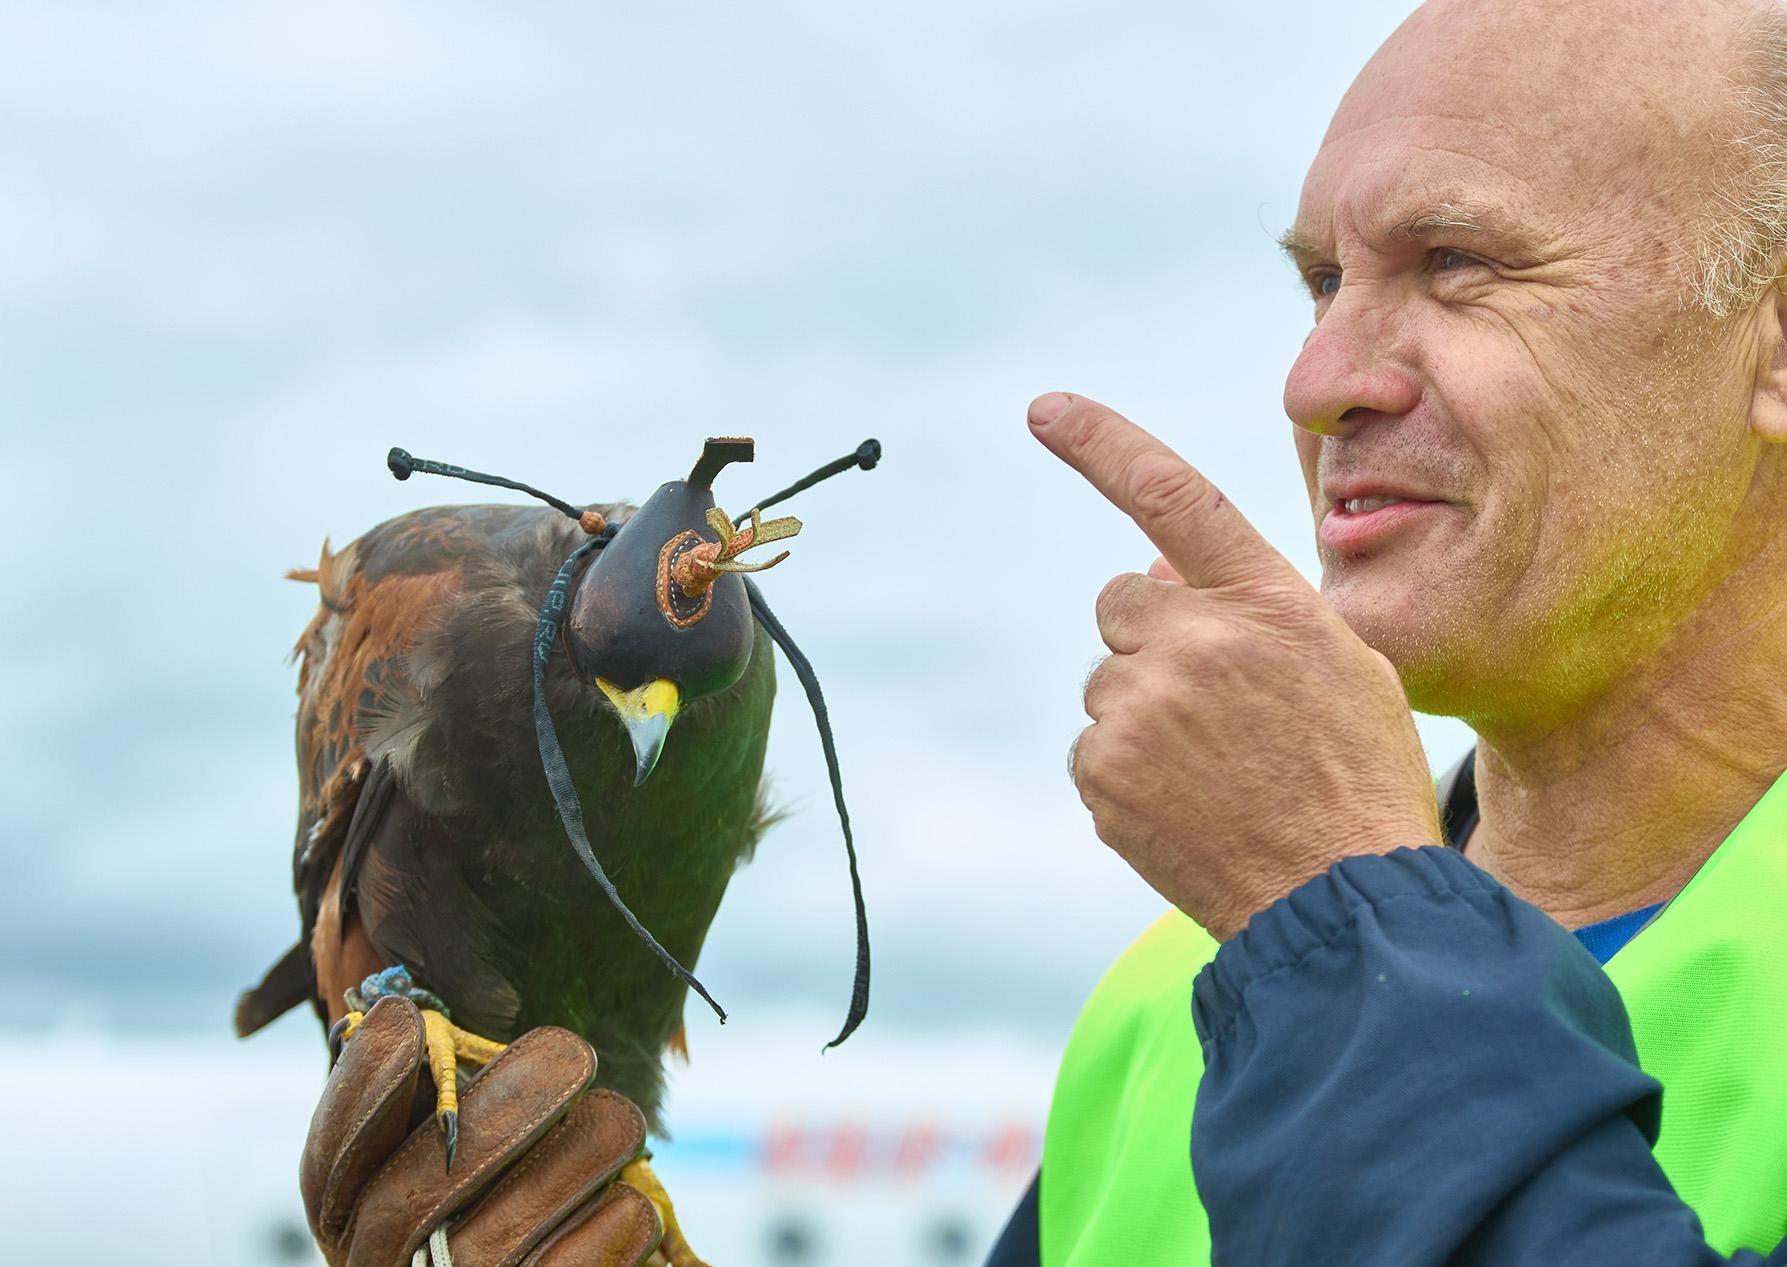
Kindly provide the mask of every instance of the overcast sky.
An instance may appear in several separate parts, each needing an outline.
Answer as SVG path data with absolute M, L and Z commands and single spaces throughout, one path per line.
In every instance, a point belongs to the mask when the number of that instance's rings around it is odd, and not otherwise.
M 0 712 L 0 1016 L 223 1033 L 232 999 L 295 935 L 288 866 L 295 809 L 290 648 L 316 597 L 280 574 L 387 517 L 467 490 L 384 473 L 387 446 L 511 475 L 577 500 L 636 499 L 687 469 L 706 434 L 755 435 L 758 465 L 725 473 L 719 500 L 733 510 L 875 435 L 885 464 L 819 488 L 793 506 L 808 527 L 765 590 L 820 672 L 833 710 L 876 940 L 873 1028 L 999 1026 L 1058 1043 L 1091 982 L 1162 903 L 1098 843 L 1064 773 L 1083 677 L 1099 650 L 1090 607 L 1107 576 L 1153 557 L 1139 533 L 1029 439 L 1022 416 L 1032 395 L 1056 387 L 1093 394 L 1161 433 L 1208 473 L 1307 572 L 1315 556 L 1279 391 L 1311 314 L 1274 243 L 1340 92 L 1407 5 L 944 2 L 493 6 L 320 0 L 302 5 L 0 4 L 0 410 L 5 434 Z M 847 881 L 811 722 L 787 672 L 769 757 L 778 801 L 794 811 L 735 882 L 701 961 L 702 978 L 735 1013 L 797 1008 L 842 1016 L 852 963 Z M 1426 731 L 1437 758 L 1461 753 L 1469 735 L 1450 722 Z M 712 1020 L 690 1010 L 698 1048 Z

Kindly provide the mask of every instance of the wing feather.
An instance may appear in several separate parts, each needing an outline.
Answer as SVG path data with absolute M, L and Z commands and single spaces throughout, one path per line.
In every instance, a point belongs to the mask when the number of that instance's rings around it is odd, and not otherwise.
M 296 743 L 299 780 L 299 810 L 293 857 L 293 881 L 302 925 L 298 942 L 258 986 L 244 994 L 238 1004 L 238 1024 L 257 1028 L 302 1000 L 303 969 L 314 998 L 316 925 L 345 846 L 370 835 L 389 800 L 390 760 L 373 761 L 364 738 L 375 725 L 404 727 L 409 715 L 420 711 L 420 699 L 409 683 L 408 656 L 438 624 L 445 606 L 458 591 L 466 555 L 479 553 L 481 541 L 441 508 L 393 519 L 337 552 L 325 539 L 315 569 L 293 569 L 287 576 L 318 585 L 319 607 L 292 650 L 298 666 Z M 369 785 L 377 795 L 363 808 Z
M 336 552 L 325 539 L 316 566 L 287 574 L 318 586 L 319 606 L 292 651 L 298 666 L 296 738 L 300 801 L 292 868 L 302 927 L 299 944 L 267 978 L 284 992 L 245 993 L 239 1014 L 264 1022 L 300 1001 L 293 988 L 305 966 L 316 1006 L 319 968 L 328 968 L 331 981 L 347 969 L 339 959 L 370 936 L 386 954 L 412 939 L 391 889 L 401 873 L 421 887 L 444 888 L 448 859 L 421 856 L 445 789 L 457 790 L 442 727 L 454 672 L 468 652 L 463 639 L 444 630 L 462 607 L 461 625 L 477 630 L 483 655 L 508 655 L 526 644 L 538 599 L 532 593 L 582 535 L 576 524 L 531 507 L 444 506 L 415 511 L 380 525 Z M 513 1018 L 515 1006 L 512 986 L 475 971 L 481 1012 Z M 356 916 L 354 896 L 364 882 L 379 892 L 381 910 Z M 408 856 L 398 873 L 383 862 L 367 873 L 379 853 Z M 489 912 L 468 908 L 457 913 L 469 922 L 490 926 Z M 624 521 L 629 507 L 613 505 L 609 519 Z

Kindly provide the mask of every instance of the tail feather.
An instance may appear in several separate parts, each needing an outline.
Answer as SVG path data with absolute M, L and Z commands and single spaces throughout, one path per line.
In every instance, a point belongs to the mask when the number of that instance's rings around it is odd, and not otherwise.
M 301 941 L 288 950 L 267 972 L 260 983 L 239 996 L 235 1007 L 234 1028 L 238 1037 L 247 1037 L 294 1007 L 313 999 L 315 994 L 315 975 L 308 944 Z

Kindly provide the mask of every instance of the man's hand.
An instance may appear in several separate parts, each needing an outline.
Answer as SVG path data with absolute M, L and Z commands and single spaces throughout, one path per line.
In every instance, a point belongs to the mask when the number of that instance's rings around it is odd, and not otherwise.
M 1094 722 L 1077 740 L 1072 772 L 1099 832 L 1155 889 L 1221 940 L 1240 932 L 1252 915 L 1344 856 L 1440 842 L 1441 834 L 1427 765 L 1401 684 L 1389 662 L 1362 642 L 1297 572 L 1198 471 L 1142 429 L 1092 401 L 1051 392 L 1031 404 L 1029 418 L 1036 437 L 1136 522 L 1163 555 L 1146 576 L 1132 573 L 1113 578 L 1097 599 L 1098 628 L 1112 653 L 1087 680 L 1084 706 Z
M 301 1165 L 301 1192 L 312 1229 L 331 1267 L 409 1267 L 414 1250 L 451 1219 L 450 1248 L 456 1267 L 495 1267 L 496 1263 L 546 1267 L 591 1263 L 629 1267 L 653 1261 L 665 1228 L 649 1196 L 616 1178 L 644 1152 L 645 1125 L 637 1106 L 610 1091 L 590 1090 L 597 1064 L 589 1044 L 564 1029 L 540 1028 L 523 1036 L 494 1058 L 460 1098 L 458 1151 L 449 1171 L 442 1134 L 426 1115 L 412 1131 L 412 1109 L 425 1060 L 422 1018 L 413 1003 L 390 996 L 371 1008 L 333 1071 L 313 1120 Z

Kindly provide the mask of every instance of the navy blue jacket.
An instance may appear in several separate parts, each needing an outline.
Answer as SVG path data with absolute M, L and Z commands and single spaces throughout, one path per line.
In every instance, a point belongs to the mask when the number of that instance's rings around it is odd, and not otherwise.
M 1194 1017 L 1209 1061 L 1196 1104 L 1191 1156 L 1219 1264 L 1448 1264 L 1653 1267 L 1787 1266 L 1787 1245 L 1726 1258 L 1707 1246 L 1693 1212 L 1677 1197 L 1652 1156 L 1662 1088 L 1639 1069 L 1623 1005 L 1599 965 L 1575 938 L 1452 850 L 1432 847 L 1347 859 L 1262 913 L 1207 966 L 1194 983 Z
M 1560 1267 L 1787 1267 L 1787 1245 L 1727 1258 L 1712 1249 L 1652 1157 L 1662 1089 L 1638 1068 L 1623 1003 L 1595 960 L 1568 932 L 1450 849 L 1432 847 L 1347 859 L 1257 916 L 1195 979 L 1193 1011 L 1206 1058 L 1189 1148 L 1219 1267 L 1467 1264 Z M 1034 1193 L 990 1258 L 989 1267 L 1036 1264 Z

